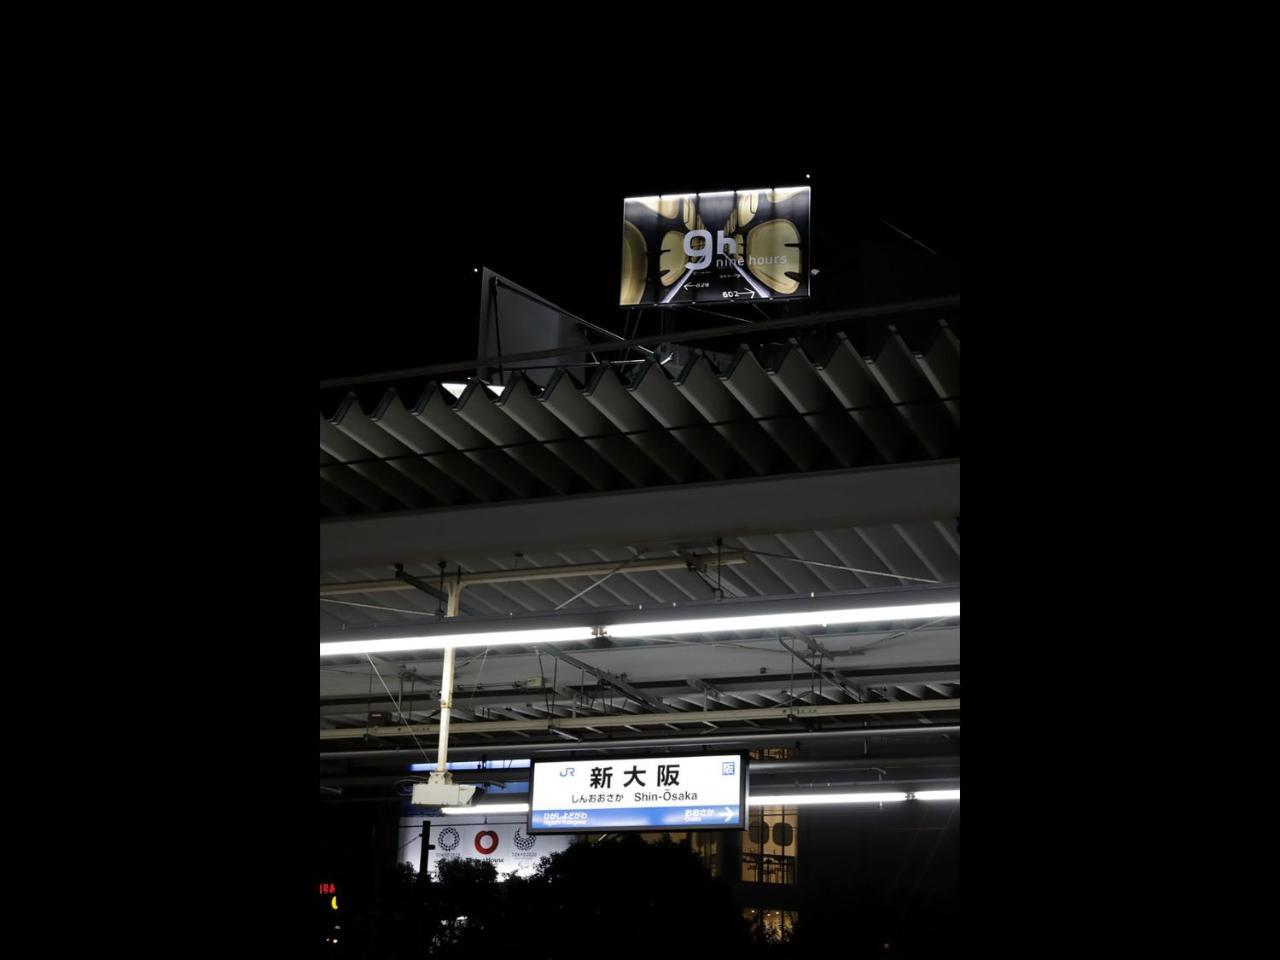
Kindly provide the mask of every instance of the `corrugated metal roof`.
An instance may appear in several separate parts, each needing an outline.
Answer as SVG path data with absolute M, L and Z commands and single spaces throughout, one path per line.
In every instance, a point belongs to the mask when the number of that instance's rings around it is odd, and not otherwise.
M 758 354 L 744 345 L 719 372 L 705 353 L 694 352 L 677 377 L 659 363 L 600 365 L 583 385 L 567 370 L 557 370 L 545 389 L 518 374 L 499 393 L 471 380 L 457 397 L 440 382 L 430 382 L 414 401 L 389 388 L 368 411 L 349 393 L 331 417 L 320 416 L 320 508 L 322 516 L 354 515 L 850 467 L 958 456 L 959 448 L 959 340 L 950 329 L 939 327 L 931 342 L 915 351 L 895 332 L 865 355 L 845 333 L 803 347 L 796 341 Z
M 743 347 L 731 356 L 691 352 L 678 374 L 657 362 L 598 366 L 582 384 L 569 369 L 556 369 L 544 389 L 519 374 L 498 393 L 479 383 L 430 382 L 414 397 L 391 388 L 361 402 L 349 393 L 331 416 L 319 416 L 321 517 L 352 516 L 952 458 L 959 455 L 959 342 L 954 323 L 923 322 L 754 350 Z M 889 628 L 880 623 L 827 634 L 729 635 L 565 645 L 564 651 L 631 684 L 678 712 L 705 711 L 707 728 L 726 710 L 795 704 L 866 704 L 949 700 L 959 697 L 959 629 L 954 622 Z M 577 597 L 598 575 L 468 585 L 462 594 L 461 615 L 491 617 L 580 608 L 682 605 L 711 598 L 718 586 L 727 598 L 794 596 L 902 585 L 901 577 L 957 584 L 960 570 L 959 531 L 951 519 L 725 537 L 724 542 L 648 546 L 645 558 L 741 550 L 748 561 L 701 573 L 689 568 L 642 572 L 622 569 Z M 468 738 L 465 721 L 649 712 L 615 687 L 520 646 L 470 653 L 459 661 L 455 737 Z M 401 624 L 434 616 L 441 603 L 421 590 L 411 588 L 321 598 L 322 630 Z M 321 663 L 321 726 L 362 727 L 369 709 L 386 709 L 390 701 L 372 688 L 370 664 L 355 659 Z M 402 683 L 404 719 L 423 723 L 433 714 L 441 661 L 433 653 L 377 656 L 387 683 Z M 468 559 L 463 572 L 622 562 L 638 555 L 636 544 Z M 322 583 L 387 580 L 393 570 L 363 567 L 323 570 Z M 403 571 L 434 585 L 441 571 L 406 557 Z M 945 715 L 921 713 L 920 722 L 946 722 Z

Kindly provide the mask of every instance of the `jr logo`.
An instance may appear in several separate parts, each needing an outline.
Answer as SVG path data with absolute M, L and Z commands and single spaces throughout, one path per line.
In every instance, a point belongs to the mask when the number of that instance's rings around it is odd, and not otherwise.
M 715 255 L 726 254 L 731 257 L 737 257 L 737 245 L 733 238 L 725 236 L 723 230 L 716 230 L 716 241 L 713 249 L 711 232 L 703 229 L 689 231 L 683 238 L 683 250 L 688 257 L 692 258 L 688 264 L 689 269 L 698 270 L 710 266 Z M 702 249 L 695 250 L 692 243 L 696 239 L 702 240 Z
M 574 768 L 568 768 L 561 770 L 559 775 L 562 777 L 570 776 L 570 777 L 574 776 Z

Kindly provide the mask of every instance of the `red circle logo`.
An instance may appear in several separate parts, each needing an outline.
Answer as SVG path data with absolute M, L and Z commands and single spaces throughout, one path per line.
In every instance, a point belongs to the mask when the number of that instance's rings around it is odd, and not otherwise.
M 498 835 L 493 831 L 487 830 L 478 832 L 475 837 L 475 846 L 477 851 L 484 855 L 492 854 L 497 848 L 499 841 Z

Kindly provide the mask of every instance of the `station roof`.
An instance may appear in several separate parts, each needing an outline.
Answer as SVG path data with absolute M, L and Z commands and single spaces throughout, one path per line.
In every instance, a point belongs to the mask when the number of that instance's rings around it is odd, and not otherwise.
M 647 608 L 673 610 L 711 603 L 959 583 L 959 335 L 954 315 L 739 346 L 732 353 L 687 349 L 661 359 L 552 370 L 539 381 L 518 372 L 500 386 L 446 376 L 417 385 L 347 394 L 319 416 L 322 640 L 357 630 L 437 621 L 442 560 L 446 577 L 509 571 L 513 577 L 467 585 L 461 596 L 461 618 L 521 618 L 557 611 Z M 958 724 L 959 625 L 956 620 L 837 629 L 594 642 L 563 647 L 577 666 L 521 645 L 459 654 L 451 745 L 563 744 L 566 732 L 547 729 L 569 718 L 574 738 L 602 744 L 612 738 L 734 731 L 764 734 L 798 729 L 796 716 L 748 715 L 742 711 L 808 706 L 838 708 L 803 726 Z M 430 726 L 438 696 L 440 655 L 425 653 L 377 656 L 367 659 L 320 663 L 321 750 L 414 746 L 398 721 Z M 535 576 L 539 568 L 582 566 L 554 579 Z M 391 727 L 369 723 L 371 712 L 395 714 Z M 696 713 L 699 718 L 663 723 L 663 713 Z M 636 570 L 641 561 L 670 561 L 666 569 Z M 594 728 L 580 725 L 590 717 L 614 718 Z M 419 584 L 395 580 L 396 564 Z

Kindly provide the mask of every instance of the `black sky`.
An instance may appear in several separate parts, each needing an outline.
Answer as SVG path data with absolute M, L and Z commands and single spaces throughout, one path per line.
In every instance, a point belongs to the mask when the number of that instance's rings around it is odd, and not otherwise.
M 618 308 L 621 204 L 625 196 L 808 184 L 812 187 L 812 262 L 819 270 L 810 300 L 769 306 L 776 316 L 959 292 L 960 237 L 958 220 L 963 191 L 949 165 L 926 157 L 859 159 L 857 153 L 814 161 L 801 151 L 779 151 L 781 158 L 758 163 L 747 146 L 730 152 L 733 159 L 658 146 L 579 154 L 534 143 L 513 152 L 482 151 L 417 166 L 411 157 L 359 164 L 333 194 L 341 200 L 327 209 L 322 226 L 339 267 L 324 277 L 326 316 L 319 318 L 320 379 L 324 379 L 475 358 L 480 265 L 488 266 L 586 319 L 621 333 L 627 311 Z M 673 312 L 677 329 L 692 329 L 724 322 L 681 308 Z M 649 310 L 641 334 L 656 332 L 656 311 Z M 893 227 L 913 236 L 935 254 L 903 237 Z M 743 304 L 738 313 L 759 318 Z

